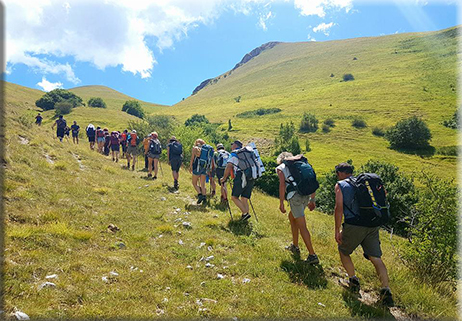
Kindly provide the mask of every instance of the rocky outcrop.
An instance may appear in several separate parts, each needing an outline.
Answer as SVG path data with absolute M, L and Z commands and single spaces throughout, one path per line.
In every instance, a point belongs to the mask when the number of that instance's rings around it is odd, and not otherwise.
M 217 83 L 219 79 L 224 78 L 231 75 L 232 71 L 236 70 L 238 68 L 246 63 L 260 54 L 264 51 L 272 48 L 277 44 L 280 42 L 268 42 L 254 49 L 250 52 L 246 54 L 238 64 L 236 64 L 234 68 L 221 76 L 214 78 L 212 78 L 205 80 L 198 86 L 194 89 L 192 95 L 194 95 L 208 85 Z

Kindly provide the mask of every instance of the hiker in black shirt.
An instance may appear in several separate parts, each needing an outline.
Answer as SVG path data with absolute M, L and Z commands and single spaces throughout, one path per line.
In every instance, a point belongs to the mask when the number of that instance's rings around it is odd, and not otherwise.
M 65 129 L 67 126 L 66 120 L 64 119 L 62 115 L 60 115 L 58 119 L 55 122 L 52 127 L 53 130 L 56 125 L 57 127 L 57 134 L 56 134 L 60 141 L 62 142 L 65 133 Z
M 79 142 L 78 138 L 80 127 L 81 126 L 77 125 L 76 121 L 74 121 L 72 126 L 71 127 L 73 142 L 74 143 L 78 144 Z
M 174 188 L 177 189 L 179 188 L 178 177 L 179 179 L 179 170 L 181 166 L 183 157 L 183 153 L 182 144 L 177 140 L 175 136 L 172 136 L 167 146 L 167 152 L 169 165 L 171 166 L 173 178 L 174 178 Z
M 35 124 L 39 125 L 37 126 L 41 126 L 41 125 L 43 118 L 39 112 L 38 115 L 34 118 L 36 119 Z

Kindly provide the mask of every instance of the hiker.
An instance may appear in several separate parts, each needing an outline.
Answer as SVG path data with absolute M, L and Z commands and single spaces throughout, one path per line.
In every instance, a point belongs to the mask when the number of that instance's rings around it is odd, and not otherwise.
M 149 141 L 149 147 L 147 155 L 148 157 L 148 178 L 152 177 L 154 180 L 157 179 L 158 167 L 159 160 L 162 150 L 161 144 L 158 138 L 158 136 L 157 132 L 151 132 L 151 137 Z M 152 172 L 154 166 L 154 176 L 152 176 Z
M 216 177 L 216 165 L 214 159 L 214 157 L 212 157 L 211 164 L 209 171 L 207 172 L 206 183 L 208 178 L 209 184 L 210 182 L 211 196 L 213 198 L 215 196 L 216 192 L 215 175 Z
M 134 172 L 135 168 L 136 160 L 138 153 L 137 145 L 139 141 L 136 130 L 133 129 L 130 134 L 127 134 L 127 151 L 126 155 L 127 159 L 127 168 L 130 169 L 130 164 L 131 158 L 133 158 L 132 169 Z
M 280 204 L 279 208 L 282 213 L 286 213 L 284 202 L 285 198 L 289 202 L 290 208 L 288 217 L 291 226 L 292 236 L 292 244 L 285 248 L 291 251 L 295 256 L 300 256 L 300 249 L 298 245 L 299 235 L 301 235 L 309 254 L 305 262 L 311 264 L 315 264 L 319 263 L 319 259 L 315 253 L 313 247 L 310 234 L 307 228 L 305 216 L 304 212 L 306 207 L 311 211 L 315 208 L 315 190 L 319 187 L 314 171 L 302 154 L 294 157 L 292 153 L 286 152 L 282 152 L 277 158 L 277 165 L 276 170 L 279 180 L 279 196 Z M 301 171 L 305 171 L 309 173 L 313 173 L 315 175 L 310 175 L 311 179 L 304 179 Z M 298 162 L 297 166 L 294 162 Z
M 103 153 L 103 148 L 105 144 L 105 134 L 99 125 L 96 129 L 96 136 L 98 147 L 98 152 Z
M 341 261 L 348 274 L 349 278 L 348 282 L 351 290 L 359 293 L 360 287 L 360 283 L 358 278 L 355 274 L 355 268 L 350 255 L 360 244 L 364 252 L 364 257 L 370 261 L 374 266 L 381 283 L 382 287 L 380 291 L 380 301 L 387 306 L 393 306 L 393 300 L 389 285 L 388 271 L 381 258 L 382 254 L 379 236 L 379 227 L 389 215 L 388 210 L 385 204 L 386 191 L 379 177 L 375 174 L 362 174 L 356 177 L 352 177 L 353 169 L 352 165 L 345 163 L 341 163 L 334 167 L 339 181 L 335 186 L 335 239 L 337 243 Z M 383 207 L 376 206 L 378 202 L 382 202 Z M 369 202 L 369 205 L 364 206 L 364 202 Z M 344 216 L 344 224 L 341 223 Z
M 36 119 L 35 124 L 39 125 L 37 126 L 41 126 L 41 125 L 43 118 L 39 112 L 38 115 L 34 118 Z
M 122 158 L 126 157 L 127 149 L 128 146 L 127 145 L 128 131 L 126 128 L 120 136 L 120 144 L 122 148 Z
M 174 189 L 178 190 L 179 189 L 179 185 L 178 181 L 179 177 L 179 170 L 181 166 L 183 158 L 183 151 L 182 144 L 177 140 L 175 136 L 172 136 L 167 146 L 167 152 L 168 162 L 171 167 L 173 179 L 174 179 Z
M 119 134 L 117 131 L 112 131 L 110 136 L 109 139 L 109 143 L 108 148 L 109 146 L 112 152 L 112 159 L 113 161 L 118 162 L 119 158 L 120 147 Z
M 145 168 L 142 170 L 147 171 L 148 171 L 149 162 L 148 158 L 149 144 L 150 139 L 150 135 L 147 135 L 143 140 L 144 157 L 145 161 Z
M 86 133 L 89 141 L 91 150 L 94 150 L 95 141 L 96 137 L 96 131 L 94 125 L 90 123 L 87 127 L 86 129 Z
M 206 187 L 205 187 L 207 171 L 211 163 L 211 158 L 213 158 L 213 148 L 205 143 L 205 141 L 201 139 L 197 139 L 192 149 L 191 156 L 189 171 L 192 173 L 192 184 L 195 189 L 198 193 L 197 199 L 197 204 L 201 204 L 201 203 L 206 201 Z M 212 153 L 210 156 L 210 151 Z
M 218 145 L 217 143 L 217 150 L 214 155 L 214 159 L 215 171 L 218 182 L 221 186 L 221 202 L 223 203 L 228 201 L 227 192 L 227 186 L 225 182 L 225 184 L 221 184 L 221 179 L 224 175 L 225 169 L 230 156 L 230 153 L 226 151 L 223 144 L 219 143 Z
M 104 137 L 103 149 L 102 151 L 105 156 L 109 156 L 110 150 L 110 137 L 108 132 L 107 131 L 103 131 Z
M 66 124 L 66 127 L 64 129 L 64 136 L 69 143 L 70 130 L 70 126 L 69 128 Z
M 74 121 L 72 126 L 71 127 L 73 142 L 74 144 L 78 144 L 79 142 L 78 138 L 80 127 L 77 123 L 78 122 Z
M 57 120 L 56 120 L 52 126 L 52 128 L 53 130 L 56 125 L 57 127 L 57 132 L 56 134 L 60 141 L 62 142 L 62 141 L 64 137 L 64 132 L 67 125 L 66 121 L 61 114 Z
M 251 216 L 249 213 L 249 206 L 248 202 L 251 196 L 255 181 L 257 177 L 261 176 L 261 167 L 257 160 L 253 149 L 249 146 L 242 148 L 242 143 L 237 140 L 232 145 L 232 152 L 225 169 L 224 175 L 220 182 L 221 184 L 225 184 L 232 171 L 234 173 L 234 177 L 232 191 L 232 200 L 241 211 L 241 220 L 243 221 L 248 220 Z

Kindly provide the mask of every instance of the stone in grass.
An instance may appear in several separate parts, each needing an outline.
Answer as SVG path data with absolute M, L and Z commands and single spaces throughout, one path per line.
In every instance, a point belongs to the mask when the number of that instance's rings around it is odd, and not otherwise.
M 122 242 L 116 242 L 115 246 L 120 249 L 126 249 L 126 245 Z
M 225 276 L 219 273 L 217 275 L 217 279 L 223 279 L 224 277 Z
M 212 246 L 208 246 L 208 249 L 207 247 L 208 251 L 212 251 L 213 250 Z
M 251 280 L 247 278 L 244 278 L 243 281 L 244 284 L 249 283 L 250 283 Z
M 17 311 L 14 313 L 14 317 L 15 316 L 17 320 L 30 320 L 29 316 L 25 313 L 21 311 Z
M 183 227 L 184 227 L 188 229 L 192 228 L 191 222 L 184 222 L 182 223 Z
M 207 244 L 203 242 L 202 241 L 198 247 L 199 248 L 201 248 Z
M 181 245 L 183 245 L 185 243 L 180 239 L 178 243 Z
M 159 317 L 159 315 L 162 315 L 166 312 L 162 309 L 158 309 L 160 308 L 156 309 L 156 313 Z
M 215 258 L 214 257 L 213 255 L 206 257 L 205 260 L 207 262 Z
M 161 201 L 165 201 L 168 200 L 164 197 L 161 197 L 160 199 Z
M 185 267 L 188 268 L 186 269 L 193 270 L 193 267 L 190 265 L 189 265 Z
M 58 277 L 58 275 L 56 274 L 51 274 L 53 275 L 48 275 L 44 278 L 47 279 L 57 279 Z
M 206 284 L 206 282 L 204 281 L 200 283 L 201 286 L 205 286 Z
M 323 303 L 319 302 L 318 301 L 318 305 L 324 307 L 326 307 Z
M 108 277 L 107 276 L 103 276 L 102 279 L 103 282 L 108 283 L 109 281 Z
M 38 290 L 42 290 L 44 288 L 51 288 L 56 287 L 56 284 L 51 282 L 45 282 L 43 283 L 38 286 Z
M 116 277 L 120 275 L 116 272 L 112 271 L 108 273 L 111 274 L 109 275 Z
M 206 263 L 205 266 L 206 268 L 210 268 L 214 267 L 214 265 L 209 263 Z
M 113 224 L 109 224 L 107 228 L 108 230 L 109 231 L 114 233 L 118 231 L 120 231 L 120 230 L 117 226 Z

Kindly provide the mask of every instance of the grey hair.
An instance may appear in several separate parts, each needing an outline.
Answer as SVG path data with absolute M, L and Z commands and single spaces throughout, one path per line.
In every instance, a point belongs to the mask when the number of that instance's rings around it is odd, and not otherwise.
M 293 154 L 289 152 L 283 152 L 279 154 L 276 161 L 279 166 L 284 160 L 288 158 L 293 157 Z

